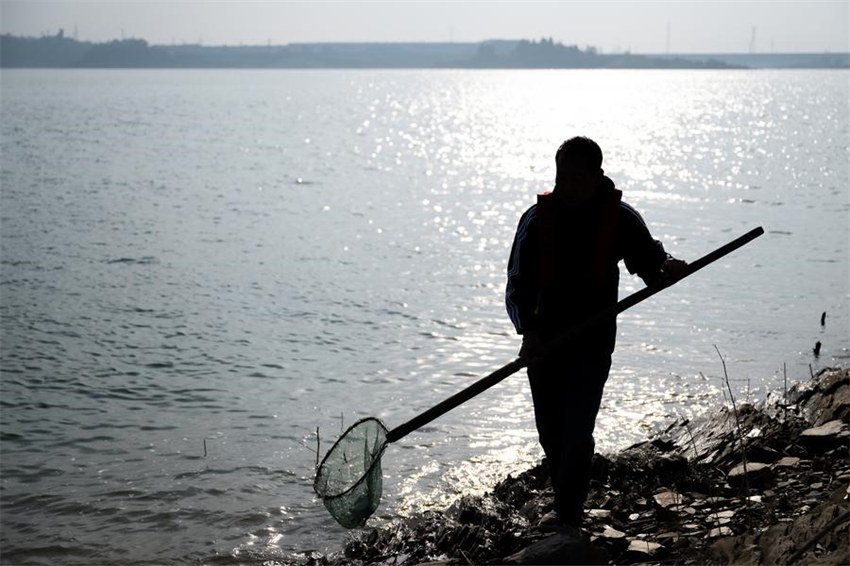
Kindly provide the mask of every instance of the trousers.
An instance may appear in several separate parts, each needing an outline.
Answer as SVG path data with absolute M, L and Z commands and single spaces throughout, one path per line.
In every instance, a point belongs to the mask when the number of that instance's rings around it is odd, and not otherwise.
M 554 509 L 565 523 L 580 528 L 583 518 L 583 507 L 589 491 L 592 458 L 595 446 L 593 435 L 596 417 L 600 407 L 604 386 L 607 380 L 611 364 L 611 354 L 597 354 L 578 359 L 573 356 L 552 356 L 530 365 L 527 371 L 533 399 L 536 425 L 540 443 L 545 453 L 555 497 Z

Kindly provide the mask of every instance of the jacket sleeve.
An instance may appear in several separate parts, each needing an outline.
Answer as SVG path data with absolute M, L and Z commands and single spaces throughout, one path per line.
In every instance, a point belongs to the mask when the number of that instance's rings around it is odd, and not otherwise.
M 521 217 L 513 243 L 507 269 L 507 282 L 505 296 L 507 312 L 518 334 L 522 334 L 535 328 L 535 312 L 539 291 L 539 266 L 538 229 L 536 219 L 536 204 Z
M 647 285 L 653 284 L 661 274 L 661 267 L 669 256 L 665 251 L 662 243 L 652 237 L 641 215 L 632 207 L 625 202 L 621 202 L 621 239 L 623 247 L 623 256 L 626 267 L 631 274 L 636 274 L 643 279 Z

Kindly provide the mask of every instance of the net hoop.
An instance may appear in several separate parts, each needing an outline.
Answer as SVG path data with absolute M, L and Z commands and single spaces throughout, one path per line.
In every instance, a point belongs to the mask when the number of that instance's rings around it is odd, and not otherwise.
M 313 488 L 315 493 L 324 500 L 334 500 L 345 496 L 349 494 L 367 480 L 376 466 L 380 465 L 380 461 L 388 443 L 385 439 L 382 444 L 374 456 L 370 465 L 362 474 L 358 480 L 344 490 L 338 493 L 328 493 L 319 486 L 325 464 L 348 434 L 354 429 L 365 422 L 374 421 L 386 434 L 389 430 L 382 421 L 374 417 L 367 417 L 359 420 L 347 428 L 326 454 L 317 469 L 316 476 L 313 483 Z

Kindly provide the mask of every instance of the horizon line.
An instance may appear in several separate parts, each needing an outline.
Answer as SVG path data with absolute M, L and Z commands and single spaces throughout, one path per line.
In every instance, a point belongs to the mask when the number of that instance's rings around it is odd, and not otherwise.
M 213 48 L 260 48 L 283 47 L 303 45 L 476 45 L 492 42 L 537 42 L 545 38 L 536 39 L 520 38 L 493 38 L 475 41 L 422 40 L 416 41 L 391 40 L 375 41 L 298 41 L 286 43 L 247 43 L 243 42 L 223 43 L 204 43 L 202 37 L 198 42 L 166 43 L 157 43 L 142 37 L 123 37 L 104 40 L 90 40 L 77 38 L 63 34 L 64 28 L 60 28 L 60 32 L 52 35 L 44 33 L 40 36 L 26 35 L 18 35 L 8 32 L 0 35 L 36 40 L 53 38 L 70 40 L 81 43 L 102 44 L 125 41 L 142 40 L 152 47 L 187 47 L 191 46 Z M 843 51 L 822 50 L 754 51 L 637 51 L 629 49 L 607 51 L 592 45 L 580 46 L 576 43 L 566 43 L 557 40 L 554 44 L 570 47 L 575 46 L 582 50 L 595 49 L 599 54 L 614 55 L 649 55 L 659 57 L 667 57 L 679 55 L 697 56 L 726 55 L 797 55 L 850 54 L 850 49 Z

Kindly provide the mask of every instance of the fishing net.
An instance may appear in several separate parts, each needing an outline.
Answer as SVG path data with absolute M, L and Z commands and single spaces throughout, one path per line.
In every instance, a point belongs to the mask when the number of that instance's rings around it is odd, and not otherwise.
M 363 525 L 371 514 L 377 509 L 382 493 L 382 475 L 380 459 L 387 444 L 386 437 L 388 430 L 378 419 L 369 417 L 353 424 L 332 447 L 319 466 L 314 483 L 314 491 L 321 497 L 326 508 L 339 524 L 347 528 L 355 528 Z

